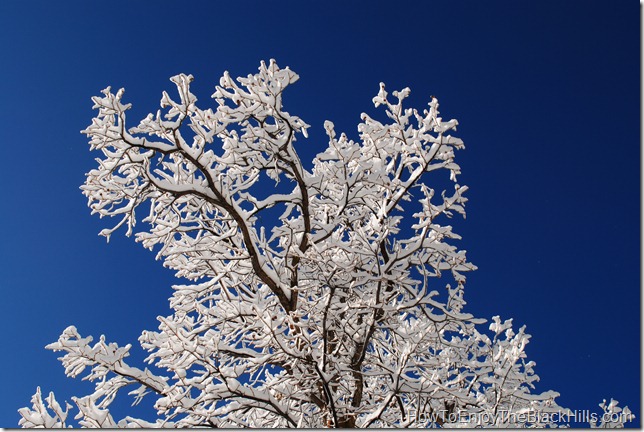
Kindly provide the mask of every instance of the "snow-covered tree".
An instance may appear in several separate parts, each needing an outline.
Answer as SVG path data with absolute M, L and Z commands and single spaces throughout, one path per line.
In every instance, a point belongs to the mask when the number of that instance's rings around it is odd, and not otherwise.
M 234 80 L 225 72 L 214 94 L 216 109 L 200 109 L 190 89 L 192 75 L 173 76 L 179 98 L 163 93 L 160 110 L 129 128 L 123 89 L 113 94 L 109 87 L 93 100 L 99 113 L 85 131 L 92 149 L 103 154 L 82 187 L 93 213 L 118 218 L 116 225 L 100 233 L 107 238 L 122 226 L 189 284 L 173 286 L 172 316 L 159 317 L 159 331 L 144 331 L 139 340 L 154 371 L 127 364 L 130 345 L 120 347 L 103 339 L 94 344 L 71 326 L 48 349 L 65 352 L 61 360 L 69 377 L 82 375 L 96 383 L 93 394 L 72 399 L 77 408 L 77 425 L 93 427 L 174 427 L 207 426 L 315 427 L 534 426 L 556 425 L 566 410 L 555 403 L 557 392 L 534 393 L 534 362 L 527 361 L 524 350 L 531 336 L 495 316 L 489 328 L 464 310 L 464 275 L 475 268 L 453 243 L 460 238 L 445 221 L 457 213 L 464 216 L 466 186 L 458 184 L 455 151 L 463 148 L 463 141 L 451 135 L 458 121 L 441 119 L 435 97 L 424 112 L 402 107 L 410 89 L 388 94 L 383 84 L 373 102 L 385 109 L 387 121 L 382 122 L 362 113 L 358 142 L 337 134 L 331 121 L 324 124 L 329 146 L 313 160 L 312 171 L 304 168 L 295 148 L 297 140 L 307 139 L 308 124 L 283 109 L 283 92 L 299 75 L 272 62 L 262 63 L 257 74 Z M 51 392 L 44 403 L 39 388 L 32 399 L 33 407 L 20 409 L 22 427 L 66 427 L 71 404 L 62 408 Z M 144 396 L 156 398 L 157 419 L 113 418 L 109 409 L 120 389 L 131 395 L 136 405 Z M 433 178 L 450 189 L 437 192 L 427 183 Z M 143 212 L 144 229 L 136 230 L 137 213 Z M 621 412 L 613 401 L 604 410 Z

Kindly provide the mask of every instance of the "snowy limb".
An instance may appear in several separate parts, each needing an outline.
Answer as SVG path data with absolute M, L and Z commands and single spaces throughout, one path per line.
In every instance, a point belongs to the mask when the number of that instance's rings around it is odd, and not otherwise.
M 590 428 L 623 428 L 626 423 L 633 421 L 635 417 L 627 406 L 623 408 L 619 407 L 617 400 L 612 399 L 607 403 L 605 399 L 604 401 L 598 405 L 603 410 L 598 419 L 591 418 L 590 423 Z
M 67 427 L 66 422 L 69 409 L 73 407 L 67 403 L 64 412 L 60 405 L 56 400 L 54 395 L 51 391 L 46 399 L 47 407 L 43 402 L 40 387 L 38 387 L 36 392 L 32 397 L 32 409 L 26 408 L 22 408 L 18 411 L 22 417 L 18 424 L 24 428 L 63 428 Z

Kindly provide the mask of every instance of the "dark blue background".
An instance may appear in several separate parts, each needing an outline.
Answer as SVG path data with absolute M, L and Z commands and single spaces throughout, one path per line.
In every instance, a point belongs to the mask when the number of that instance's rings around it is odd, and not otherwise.
M 169 314 L 167 299 L 176 280 L 149 252 L 117 232 L 108 246 L 96 233 L 113 222 L 91 217 L 78 187 L 95 163 L 81 133 L 93 116 L 90 98 L 108 85 L 126 88 L 126 101 L 134 103 L 130 125 L 157 108 L 162 90 L 174 90 L 167 78 L 182 71 L 196 76 L 193 91 L 205 106 L 214 106 L 209 97 L 224 69 L 237 76 L 255 72 L 261 59 L 276 58 L 280 66 L 290 66 L 302 79 L 285 94 L 285 109 L 312 124 L 310 140 L 297 142 L 304 161 L 323 150 L 326 144 L 322 123 L 327 118 L 356 139 L 360 112 L 374 112 L 371 102 L 381 80 L 392 90 L 410 86 L 410 104 L 422 110 L 432 94 L 440 99 L 443 116 L 460 120 L 459 134 L 468 148 L 456 156 L 463 170 L 459 182 L 470 186 L 467 220 L 453 221 L 471 261 L 480 268 L 468 278 L 466 296 L 470 312 L 488 319 L 497 314 L 526 326 L 534 337 L 527 351 L 542 379 L 537 390 L 558 390 L 560 404 L 576 410 L 595 410 L 603 398 L 614 397 L 640 415 L 640 393 L 640 7 L 637 1 L 559 1 L 294 2 L 64 1 L 0 1 L 0 194 L 2 238 L 0 245 L 0 317 L 4 331 L 0 369 L 0 427 L 16 427 L 19 407 L 27 406 L 38 384 L 45 394 L 54 389 L 61 400 L 91 391 L 89 383 L 66 379 L 56 355 L 42 348 L 71 323 L 84 335 L 106 334 L 108 340 L 135 344 L 134 357 L 142 358 L 135 340 L 143 329 L 156 329 L 156 316 Z

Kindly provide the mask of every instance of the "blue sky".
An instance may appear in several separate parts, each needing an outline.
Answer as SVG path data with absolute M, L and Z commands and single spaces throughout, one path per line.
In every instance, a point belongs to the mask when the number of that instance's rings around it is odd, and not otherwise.
M 381 80 L 392 90 L 410 86 L 410 104 L 421 109 L 433 94 L 439 98 L 443 117 L 459 119 L 459 134 L 468 148 L 456 156 L 463 171 L 459 182 L 469 185 L 468 219 L 454 222 L 461 246 L 480 269 L 469 276 L 466 290 L 469 312 L 488 319 L 497 314 L 527 328 L 533 338 L 527 350 L 541 378 L 538 389 L 560 391 L 559 403 L 572 409 L 596 409 L 603 398 L 614 397 L 640 415 L 640 88 L 639 3 L 635 1 L 558 1 L 294 2 L 116 1 L 0 1 L 0 145 L 2 149 L 0 226 L 4 227 L 0 249 L 0 318 L 4 330 L 0 368 L 0 427 L 16 427 L 19 417 L 16 410 L 26 405 L 39 384 L 45 394 L 53 389 L 61 399 L 90 391 L 88 383 L 66 379 L 56 354 L 43 350 L 67 325 L 74 324 L 84 336 L 105 334 L 110 341 L 133 344 L 143 329 L 156 329 L 156 316 L 169 314 L 167 302 L 176 279 L 149 252 L 120 233 L 108 244 L 96 234 L 111 222 L 92 217 L 78 188 L 95 162 L 81 133 L 93 117 L 91 97 L 107 86 L 126 88 L 126 100 L 135 104 L 131 117 L 136 120 L 157 109 L 162 90 L 174 90 L 167 78 L 181 72 L 195 75 L 193 91 L 205 106 L 224 69 L 237 76 L 255 72 L 260 60 L 275 58 L 280 66 L 289 66 L 302 77 L 285 95 L 285 108 L 311 125 L 311 139 L 299 145 L 304 161 L 326 148 L 322 122 L 327 119 L 356 139 L 360 112 L 374 112 L 371 102 Z

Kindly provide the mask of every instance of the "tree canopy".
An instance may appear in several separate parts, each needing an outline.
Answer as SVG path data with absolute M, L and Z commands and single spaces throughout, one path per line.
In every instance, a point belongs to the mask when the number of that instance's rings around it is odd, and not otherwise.
M 465 145 L 452 135 L 459 122 L 440 118 L 438 100 L 433 97 L 424 111 L 402 107 L 410 89 L 388 93 L 383 83 L 372 103 L 384 109 L 383 121 L 362 113 L 358 142 L 336 132 L 331 122 L 324 123 L 329 146 L 314 158 L 312 171 L 304 168 L 294 144 L 307 139 L 308 124 L 283 109 L 283 91 L 298 80 L 298 74 L 273 62 L 261 63 L 258 73 L 234 80 L 225 72 L 213 96 L 217 108 L 200 109 L 190 89 L 192 75 L 173 76 L 179 98 L 163 93 L 160 109 L 130 128 L 123 89 L 113 93 L 109 87 L 93 100 L 98 113 L 84 132 L 92 149 L 101 154 L 82 188 L 93 214 L 118 218 L 115 225 L 100 232 L 108 239 L 121 226 L 188 283 L 174 286 L 170 303 L 174 314 L 160 318 L 158 331 L 144 331 L 139 339 L 153 370 L 132 366 L 126 362 L 131 345 L 120 347 L 102 338 L 95 344 L 71 325 L 49 349 L 62 352 L 66 375 L 95 381 L 95 392 L 75 399 L 78 425 L 96 427 L 184 427 L 197 426 L 304 427 L 549 426 L 561 424 L 569 411 L 557 404 L 555 391 L 535 392 L 535 363 L 526 359 L 525 348 L 530 338 L 524 328 L 512 329 L 512 321 L 494 317 L 488 327 L 465 310 L 464 289 L 467 273 L 476 268 L 455 244 L 460 238 L 447 223 L 454 215 L 465 215 L 467 187 L 456 182 L 461 170 L 454 157 Z M 63 409 L 51 393 L 43 402 L 40 388 L 32 398 L 33 408 L 21 408 L 21 426 L 67 427 L 70 404 Z M 113 418 L 109 409 L 119 390 L 127 388 L 136 403 L 146 396 L 156 398 L 157 419 Z M 601 407 L 621 424 L 632 414 L 612 400 Z

